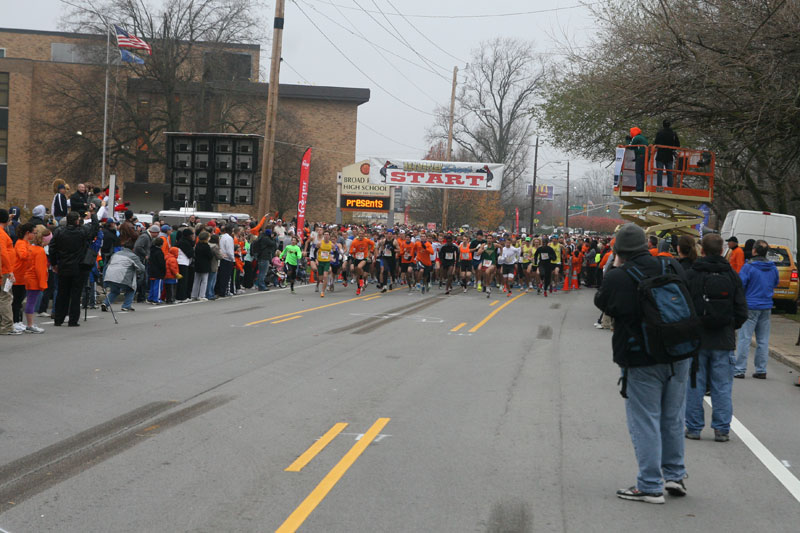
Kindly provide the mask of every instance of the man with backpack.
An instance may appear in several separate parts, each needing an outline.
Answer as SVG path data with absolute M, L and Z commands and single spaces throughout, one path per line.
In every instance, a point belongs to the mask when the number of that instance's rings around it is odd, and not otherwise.
M 673 258 L 655 257 L 649 254 L 644 230 L 634 224 L 625 224 L 618 232 L 614 243 L 615 267 L 608 272 L 595 298 L 595 305 L 614 320 L 615 325 L 612 340 L 614 362 L 622 368 L 621 394 L 625 398 L 627 421 L 639 468 L 636 486 L 616 491 L 621 499 L 658 504 L 664 504 L 663 489 L 673 496 L 685 496 L 684 427 L 686 392 L 692 359 L 699 347 L 698 323 L 682 267 Z
M 689 289 L 702 325 L 700 349 L 698 353 L 697 387 L 688 389 L 686 408 L 686 439 L 699 440 L 704 424 L 703 394 L 709 381 L 713 407 L 711 425 L 717 442 L 725 442 L 729 440 L 730 423 L 733 415 L 732 398 L 732 386 L 734 370 L 734 350 L 736 346 L 735 330 L 740 328 L 748 318 L 748 308 L 741 280 L 732 267 L 722 256 L 724 239 L 717 234 L 707 234 L 702 241 L 702 255 L 687 273 Z

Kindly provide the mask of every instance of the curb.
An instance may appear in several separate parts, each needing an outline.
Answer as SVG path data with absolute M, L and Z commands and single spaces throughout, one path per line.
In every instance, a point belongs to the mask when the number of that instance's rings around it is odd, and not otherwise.
M 800 372 L 800 363 L 796 362 L 796 357 L 790 357 L 783 353 L 775 349 L 770 346 L 769 351 L 770 357 L 788 366 L 798 372 Z

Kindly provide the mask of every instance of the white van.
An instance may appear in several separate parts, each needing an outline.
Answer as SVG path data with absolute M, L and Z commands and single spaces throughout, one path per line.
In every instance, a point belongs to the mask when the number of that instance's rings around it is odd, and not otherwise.
M 230 220 L 231 216 L 235 216 L 238 224 L 245 224 L 249 223 L 250 215 L 245 213 L 221 212 L 211 212 L 199 211 L 189 208 L 181 208 L 177 210 L 163 210 L 158 213 L 159 220 L 167 223 L 171 225 L 177 225 L 187 221 L 189 217 L 193 215 L 201 222 L 205 223 L 211 220 Z
M 742 247 L 747 239 L 764 239 L 771 245 L 781 245 L 789 248 L 796 259 L 797 255 L 797 229 L 795 216 L 791 215 L 758 211 L 738 210 L 728 212 L 720 233 L 725 240 L 735 235 Z

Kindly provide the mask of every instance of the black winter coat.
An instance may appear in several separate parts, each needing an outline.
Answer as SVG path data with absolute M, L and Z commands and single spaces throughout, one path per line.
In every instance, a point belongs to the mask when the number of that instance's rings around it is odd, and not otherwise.
M 166 275 L 166 263 L 163 251 L 159 246 L 151 245 L 148 266 L 148 278 L 163 279 Z
M 56 230 L 49 247 L 49 259 L 51 264 L 58 267 L 58 275 L 79 275 L 81 262 L 85 259 L 88 247 L 98 234 L 99 224 L 96 215 L 92 212 L 91 223 L 81 225 L 60 227 Z
M 209 244 L 200 241 L 195 247 L 194 252 L 194 267 L 195 273 L 210 273 L 213 254 Z
M 272 237 L 265 234 L 262 234 L 255 242 L 251 244 L 250 254 L 258 261 L 266 260 L 267 261 L 271 260 L 277 249 L 277 243 Z
M 733 300 L 733 319 L 731 325 L 718 329 L 703 329 L 701 337 L 701 348 L 713 350 L 734 350 L 736 346 L 736 337 L 735 330 L 740 328 L 748 318 L 748 309 L 744 291 L 741 280 L 731 267 L 727 260 L 720 256 L 708 256 L 699 258 L 692 266 L 691 270 L 687 271 L 688 286 L 694 302 L 695 307 L 699 315 L 703 307 L 703 290 L 705 278 L 712 273 L 724 273 L 728 275 L 735 289 Z
M 604 313 L 614 319 L 614 328 L 612 340 L 613 356 L 614 362 L 621 366 L 637 367 L 654 365 L 659 363 L 647 354 L 636 353 L 632 354 L 628 351 L 629 339 L 641 334 L 641 317 L 638 310 L 638 285 L 628 273 L 622 268 L 612 268 L 604 277 L 601 287 L 595 295 L 594 304 Z M 657 258 L 644 251 L 628 259 L 625 264 L 636 265 L 646 277 L 661 274 L 661 260 L 667 261 L 668 265 L 672 266 L 677 275 L 686 280 L 685 271 L 675 259 L 662 257 Z

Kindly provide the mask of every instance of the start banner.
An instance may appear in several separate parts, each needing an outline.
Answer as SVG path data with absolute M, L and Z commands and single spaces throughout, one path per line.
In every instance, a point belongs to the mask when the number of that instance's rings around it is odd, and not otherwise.
M 414 187 L 425 187 L 499 191 L 502 184 L 504 165 L 491 163 L 447 162 L 420 160 L 387 159 L 372 157 L 370 161 L 369 178 L 370 183 L 393 186 Z

